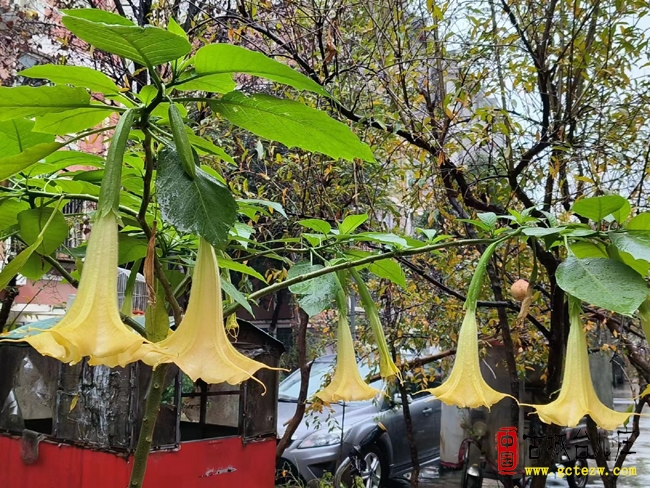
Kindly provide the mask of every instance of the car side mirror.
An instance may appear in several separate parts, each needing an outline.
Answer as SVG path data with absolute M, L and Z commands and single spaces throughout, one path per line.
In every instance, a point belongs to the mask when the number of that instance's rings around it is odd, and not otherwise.
M 402 399 L 401 394 L 398 392 L 393 394 L 392 401 L 393 406 L 401 406 L 402 404 Z M 407 394 L 407 400 L 408 404 L 412 404 L 412 398 L 410 394 Z

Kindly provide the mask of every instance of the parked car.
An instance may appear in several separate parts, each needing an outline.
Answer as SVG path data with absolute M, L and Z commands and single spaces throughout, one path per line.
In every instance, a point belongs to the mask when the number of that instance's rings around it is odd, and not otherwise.
M 378 380 L 370 384 L 381 391 L 374 400 L 349 402 L 334 404 L 320 412 L 313 411 L 307 414 L 292 437 L 292 441 L 283 454 L 278 468 L 305 482 L 323 477 L 326 472 L 334 473 L 336 468 L 352 448 L 380 421 L 387 430 L 366 456 L 367 470 L 362 477 L 367 488 L 384 488 L 390 479 L 397 479 L 410 472 L 412 468 L 410 452 L 400 396 L 394 384 Z M 422 390 L 424 384 L 409 377 L 405 382 L 409 397 L 409 405 L 420 465 L 424 466 L 438 460 L 440 453 L 440 430 L 441 402 Z M 286 423 L 294 416 L 300 385 L 300 371 L 295 371 L 279 385 L 278 426 L 278 435 L 280 438 L 286 429 Z M 308 399 L 321 388 L 324 379 L 335 365 L 335 355 L 328 355 L 315 360 L 311 368 Z M 359 363 L 360 372 L 364 378 L 370 373 L 370 369 L 365 363 Z

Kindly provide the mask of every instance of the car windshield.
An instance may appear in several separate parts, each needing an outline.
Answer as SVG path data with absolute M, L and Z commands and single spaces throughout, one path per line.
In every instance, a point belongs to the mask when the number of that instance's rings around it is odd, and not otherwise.
M 334 360 L 330 361 L 317 360 L 312 365 L 310 373 L 308 393 L 306 398 L 310 398 L 324 386 L 324 380 L 327 374 L 331 371 L 335 364 Z M 280 382 L 278 399 L 281 401 L 292 402 L 296 402 L 298 398 L 301 382 L 299 369 Z M 358 363 L 359 371 L 362 377 L 365 378 L 372 372 L 366 363 Z M 381 389 L 382 380 L 377 380 L 371 383 L 373 388 Z

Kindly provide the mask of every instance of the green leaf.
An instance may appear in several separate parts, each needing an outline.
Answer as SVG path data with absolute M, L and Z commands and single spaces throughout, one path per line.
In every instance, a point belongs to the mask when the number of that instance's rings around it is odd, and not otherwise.
M 53 173 L 72 166 L 90 166 L 100 168 L 104 166 L 104 159 L 100 156 L 88 153 L 77 151 L 58 151 L 46 157 L 43 163 L 38 164 L 31 168 L 29 172 L 30 176 Z
M 28 202 L 11 198 L 3 200 L 0 204 L 0 231 L 4 231 L 9 228 L 18 224 L 18 214 L 21 212 L 30 208 L 30 206 Z
M 64 216 L 60 211 L 52 207 L 42 207 L 23 211 L 18 215 L 19 233 L 21 238 L 29 245 L 33 244 L 40 239 L 41 243 L 36 250 L 39 254 L 48 255 L 52 253 L 58 249 L 68 236 L 68 226 Z M 43 230 L 51 216 L 52 218 L 44 233 Z M 42 238 L 38 236 L 43 232 Z
M 631 231 L 627 232 L 613 232 L 609 233 L 610 241 L 620 250 L 628 253 L 635 259 L 639 260 L 644 260 L 650 263 L 650 232 L 644 231 Z
M 45 261 L 44 257 L 35 252 L 27 259 L 27 260 L 20 270 L 20 274 L 31 280 L 36 281 L 40 280 L 46 272 L 47 273 L 51 269 L 51 265 L 46 261 Z
M 396 246 L 403 248 L 408 247 L 408 243 L 404 238 L 391 233 L 387 233 L 368 232 L 354 235 L 353 240 L 357 241 L 368 242 L 372 242 Z
M 556 275 L 558 285 L 566 292 L 590 304 L 623 314 L 631 315 L 648 296 L 648 288 L 643 278 L 630 267 L 616 260 L 595 258 L 579 259 L 570 256 L 557 268 Z
M 25 150 L 38 144 L 54 142 L 54 136 L 33 131 L 34 125 L 33 121 L 22 118 L 0 122 L 0 146 L 2 149 L 2 156 L 6 157 L 18 154 Z
M 249 205 L 271 209 L 280 213 L 283 217 L 287 218 L 287 215 L 284 209 L 280 203 L 259 199 L 237 199 L 238 204 Z
M 236 88 L 236 84 L 230 74 L 216 74 L 199 76 L 194 73 L 189 73 L 188 75 L 181 77 L 178 83 L 174 88 L 180 91 L 201 91 L 224 94 L 231 92 Z
M 618 249 L 614 244 L 610 244 L 607 248 L 607 251 L 610 257 L 623 263 L 636 271 L 640 275 L 645 278 L 650 270 L 650 262 L 640 259 L 636 259 L 629 253 Z
M 318 84 L 306 76 L 262 54 L 241 47 L 228 44 L 211 44 L 198 50 L 194 59 L 195 74 L 200 77 L 228 73 L 244 73 L 264 78 L 288 85 L 300 90 L 311 91 L 327 97 L 331 96 Z
M 299 295 L 298 301 L 302 309 L 310 316 L 316 315 L 329 307 L 334 299 L 338 290 L 338 281 L 332 272 L 309 280 L 291 285 L 289 289 L 292 293 Z M 307 262 L 298 262 L 288 270 L 287 280 L 325 268 L 321 265 L 314 265 Z
M 64 143 L 54 142 L 35 145 L 29 148 L 19 154 L 7 157 L 0 158 L 0 180 L 4 180 L 25 169 L 64 146 Z
M 334 158 L 341 158 L 349 160 L 356 158 L 372 162 L 374 158 L 369 147 L 360 141 L 347 125 L 332 119 L 325 113 L 294 101 L 281 99 L 263 94 L 258 94 L 248 97 L 239 92 L 232 92 L 211 103 L 212 110 L 221 114 L 232 123 L 262 137 L 280 142 L 288 147 L 297 147 L 310 151 L 320 152 Z
M 491 229 L 494 229 L 496 225 L 497 221 L 497 216 L 495 213 L 491 212 L 487 212 L 483 213 L 478 213 L 477 215 L 478 219 L 486 225 Z
M 118 233 L 118 265 L 137 261 L 139 259 L 145 258 L 147 253 L 148 243 L 146 239 L 122 233 Z
M 595 222 L 599 222 L 609 215 L 618 211 L 624 207 L 627 200 L 621 196 L 615 195 L 607 195 L 603 196 L 588 198 L 584 198 L 577 201 L 573 204 L 572 211 L 577 214 L 587 218 Z
M 178 231 L 195 233 L 203 237 L 215 246 L 223 246 L 229 241 L 228 232 L 237 218 L 237 204 L 228 188 L 200 168 L 196 168 L 196 178 L 192 179 L 185 173 L 178 156 L 173 149 L 165 148 L 159 154 L 156 182 L 158 200 L 163 218 L 175 227 Z
M 90 89 L 91 91 L 106 94 L 119 94 L 120 90 L 117 86 L 108 76 L 103 73 L 88 67 L 45 64 L 26 69 L 18 73 L 19 75 L 31 78 L 40 78 L 47 79 L 58 84 L 66 84 Z
M 0 289 L 4 289 L 6 287 L 13 277 L 17 275 L 28 260 L 32 255 L 41 242 L 40 237 L 36 242 L 22 251 L 1 270 L 0 275 Z
M 605 247 L 601 244 L 597 244 L 592 242 L 586 241 L 578 241 L 570 244 L 570 248 L 577 258 L 581 259 L 586 258 L 608 258 L 609 256 Z
M 94 127 L 110 116 L 112 112 L 103 108 L 96 109 L 88 108 L 83 108 L 48 114 L 36 118 L 35 131 L 51 134 L 60 135 L 75 133 Z
M 369 271 L 381 278 L 387 279 L 396 284 L 406 289 L 406 283 L 405 276 L 401 268 L 397 262 L 391 259 L 383 259 L 373 263 L 368 266 Z
M 417 228 L 416 230 L 420 232 L 425 235 L 425 236 L 429 241 L 435 238 L 437 231 L 436 229 L 431 229 Z
M 251 306 L 244 294 L 243 294 L 233 285 L 229 282 L 224 279 L 221 279 L 221 287 L 223 291 L 239 304 L 246 310 L 247 310 L 252 317 L 254 314 Z
M 220 268 L 227 269 L 237 272 L 252 276 L 258 279 L 264 283 L 266 283 L 266 279 L 260 273 L 249 266 L 245 265 L 245 264 L 230 260 L 229 259 L 219 258 L 218 263 Z
M 102 50 L 132 60 L 141 65 L 151 67 L 175 60 L 185 55 L 191 51 L 191 46 L 187 39 L 160 28 L 149 26 L 141 27 L 137 26 L 115 25 L 94 22 L 77 17 L 65 16 L 62 21 L 66 28 L 81 39 Z
M 85 9 L 62 9 L 61 12 L 70 17 L 75 17 L 88 20 L 92 22 L 99 22 L 107 24 L 112 24 L 128 26 L 134 26 L 135 24 L 130 20 L 117 14 L 112 13 L 104 10 L 93 8 L 89 8 Z
M 368 219 L 368 215 L 364 213 L 365 214 L 351 215 L 347 216 L 339 226 L 338 225 L 340 235 L 349 234 L 357 228 L 362 224 Z
M 630 214 L 631 210 L 631 206 L 628 200 L 626 198 L 625 202 L 621 208 L 611 214 L 614 219 L 620 224 L 624 222 Z
M 22 86 L 18 87 L 0 87 L 0 122 L 21 117 L 31 117 L 81 108 L 90 107 L 90 95 L 85 89 L 65 86 L 45 86 L 35 87 Z
M 313 230 L 322 234 L 329 234 L 331 230 L 331 225 L 327 222 L 323 220 L 317 219 L 304 219 L 306 220 L 301 220 L 297 222 L 299 224 L 309 229 Z
M 213 155 L 230 164 L 236 164 L 233 158 L 229 155 L 221 148 L 204 138 L 196 135 L 190 127 L 186 127 L 186 131 L 188 132 L 188 136 L 192 145 L 200 155 L 205 153 Z
M 646 213 L 641 213 L 636 216 L 629 221 L 626 227 L 629 230 L 633 230 L 650 231 L 650 212 L 644 212 Z
M 169 19 L 167 28 L 169 32 L 176 34 L 187 39 L 187 35 L 185 31 L 183 29 L 176 21 L 173 17 L 170 17 Z
M 522 231 L 525 235 L 529 236 L 542 237 L 560 233 L 564 229 L 559 227 L 548 228 L 544 227 L 524 227 Z

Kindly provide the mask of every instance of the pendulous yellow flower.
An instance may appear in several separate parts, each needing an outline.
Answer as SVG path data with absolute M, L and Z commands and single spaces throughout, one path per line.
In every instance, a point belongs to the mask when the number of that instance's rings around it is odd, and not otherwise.
M 426 390 L 446 404 L 472 408 L 483 406 L 489 407 L 509 395 L 496 391 L 487 384 L 480 371 L 476 315 L 476 306 L 481 285 L 489 260 L 500 240 L 487 247 L 480 259 L 471 282 L 465 304 L 466 314 L 460 329 L 455 361 L 450 376 L 440 386 Z
M 445 382 L 437 387 L 426 390 L 443 402 L 449 405 L 456 405 L 460 407 L 476 408 L 480 406 L 489 407 L 509 395 L 496 391 L 487 384 L 480 371 L 476 316 L 474 308 L 468 308 L 459 333 L 459 338 L 455 360 L 451 374 Z
M 50 329 L 25 338 L 25 340 L 41 354 L 53 357 L 63 362 L 73 364 L 79 362 L 84 356 L 89 356 L 91 365 L 124 366 L 141 358 L 152 346 L 142 337 L 122 323 L 118 309 L 117 286 L 118 251 L 118 227 L 116 214 L 110 211 L 95 222 L 89 239 L 86 256 L 77 295 L 69 310 L 60 322 Z
M 543 422 L 572 427 L 576 426 L 587 413 L 601 428 L 612 430 L 622 424 L 631 414 L 627 412 L 617 412 L 605 406 L 599 399 L 594 389 L 590 373 L 586 338 L 580 318 L 581 310 L 580 301 L 573 297 L 569 296 L 569 306 L 570 328 L 562 385 L 558 398 L 547 405 L 532 405 Z
M 173 362 L 194 381 L 200 378 L 207 383 L 221 383 L 238 384 L 251 378 L 261 368 L 273 369 L 262 363 L 251 359 L 238 352 L 229 340 L 225 329 L 223 316 L 220 279 L 218 264 L 214 249 L 208 242 L 201 238 L 193 278 L 193 282 L 186 314 L 175 332 L 155 345 L 165 353 L 161 355 L 154 351 L 143 358 L 144 362 L 153 366 L 168 362 Z
M 347 318 L 347 304 L 345 294 L 342 287 L 337 296 L 338 311 L 337 354 L 335 372 L 329 385 L 315 394 L 319 398 L 325 403 L 332 403 L 340 401 L 356 401 L 372 399 L 378 394 L 378 390 L 369 386 L 361 377 L 357 364 L 352 337 Z

